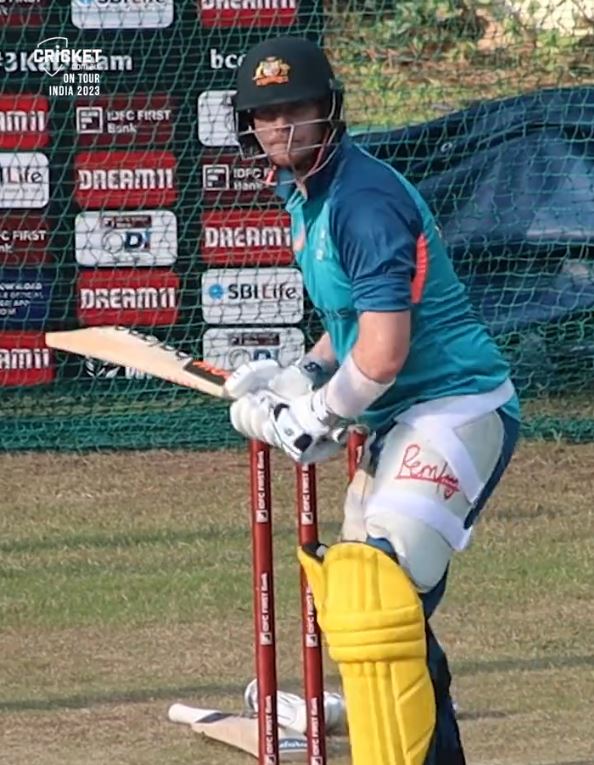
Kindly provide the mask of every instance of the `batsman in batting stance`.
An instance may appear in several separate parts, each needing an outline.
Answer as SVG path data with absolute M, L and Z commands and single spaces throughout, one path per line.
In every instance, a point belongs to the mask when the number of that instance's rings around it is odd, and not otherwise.
M 420 194 L 401 174 L 355 145 L 347 134 L 343 117 L 343 90 L 322 50 L 307 40 L 284 36 L 259 43 L 249 51 L 239 69 L 233 103 L 237 138 L 245 156 L 270 160 L 269 180 L 290 212 L 294 253 L 310 298 L 326 332 L 300 362 L 282 369 L 273 359 L 241 366 L 227 382 L 233 426 L 248 438 L 266 441 L 299 462 L 320 462 L 342 449 L 341 428 L 359 422 L 370 430 L 362 462 L 347 492 L 340 542 L 298 551 L 311 588 L 330 655 L 341 671 L 354 765 L 464 765 L 465 759 L 450 695 L 450 675 L 446 658 L 428 623 L 443 595 L 451 556 L 467 545 L 479 513 L 510 461 L 519 430 L 519 405 L 504 359 L 473 311 L 440 238 L 434 218 Z

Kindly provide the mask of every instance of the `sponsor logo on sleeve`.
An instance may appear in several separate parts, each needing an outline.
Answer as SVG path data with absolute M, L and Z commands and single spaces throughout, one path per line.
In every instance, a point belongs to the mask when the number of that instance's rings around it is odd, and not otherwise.
M 37 27 L 42 25 L 49 10 L 51 0 L 0 0 L 0 27 L 4 26 L 25 27 Z
M 205 321 L 210 324 L 297 324 L 303 317 L 303 286 L 301 274 L 298 270 L 290 268 L 246 268 L 230 269 L 209 269 L 202 274 L 202 308 Z
M 143 29 L 166 28 L 172 24 L 174 16 L 174 0 L 71 0 L 72 23 L 77 27 L 83 29 Z
M 75 159 L 76 188 L 75 195 L 77 203 L 84 208 L 122 207 L 127 209 L 146 206 L 157 207 L 168 207 L 177 199 L 176 179 L 176 161 L 172 152 L 160 151 L 98 151 L 79 153 Z
M 46 97 L 27 94 L 20 95 L 4 94 L 0 96 L 0 149 L 5 150 L 13 149 L 23 151 L 37 149 L 47 145 L 49 141 L 48 122 L 49 103 Z
M 85 212 L 78 215 L 75 222 L 75 240 L 76 260 L 80 265 L 96 267 L 151 267 L 172 265 L 177 259 L 177 221 L 174 213 L 166 210 L 138 210 L 129 212 L 115 211 Z
M 203 337 L 203 356 L 205 361 L 219 368 L 231 371 L 236 369 L 242 364 L 250 361 L 273 358 L 284 366 L 297 360 L 304 354 L 304 335 L 300 329 L 291 327 L 265 328 L 260 327 L 232 328 L 217 328 L 208 328 Z
M 225 146 L 238 146 L 235 134 L 231 98 L 235 91 L 231 90 L 212 90 L 205 91 L 199 95 L 197 109 L 198 115 L 198 138 L 203 145 L 216 147 Z
M 19 152 L 13 153 L 0 154 L 0 208 L 41 208 L 47 205 L 49 198 L 49 170 L 47 157 L 39 152 L 31 153 Z
M 35 213 L 8 214 L 0 217 L 0 264 L 6 266 L 38 265 L 47 262 L 50 233 L 46 219 Z
M 293 261 L 291 239 L 290 220 L 288 214 L 281 210 L 235 210 L 213 210 L 202 213 L 201 255 L 203 260 L 210 265 L 240 266 L 273 265 L 290 265 Z
M 45 336 L 43 332 L 32 332 L 20 331 L 18 332 L 0 332 L 0 386 L 20 386 L 40 384 L 51 382 L 55 376 L 55 365 L 52 351 L 45 346 Z
M 173 101 L 168 95 L 162 94 L 150 95 L 100 97 L 94 99 L 78 100 L 76 106 L 76 127 L 79 145 L 94 147 L 110 145 L 146 145 L 157 147 L 165 145 L 172 140 L 175 115 Z
M 79 272 L 77 283 L 77 314 L 81 323 L 88 325 L 112 324 L 131 325 L 135 324 L 149 326 L 175 324 L 178 312 L 180 279 L 176 273 L 166 270 L 154 270 L 116 269 L 108 270 L 102 269 Z
M 21 268 L 17 269 L 5 268 L 0 271 L 0 321 L 3 327 L 15 328 L 20 327 L 35 328 L 42 327 L 47 320 L 50 305 L 52 281 L 50 275 L 40 268 Z
M 273 200 L 274 196 L 273 190 L 269 187 L 262 185 L 268 171 L 268 166 L 266 161 L 243 160 L 239 154 L 227 153 L 220 153 L 206 150 L 201 157 L 201 179 L 203 199 L 206 204 L 217 205 L 223 203 L 248 204 L 263 203 Z
M 246 26 L 251 27 L 290 26 L 295 22 L 297 14 L 297 0 L 197 0 L 198 6 L 198 14 L 203 25 L 209 27 L 225 27 Z

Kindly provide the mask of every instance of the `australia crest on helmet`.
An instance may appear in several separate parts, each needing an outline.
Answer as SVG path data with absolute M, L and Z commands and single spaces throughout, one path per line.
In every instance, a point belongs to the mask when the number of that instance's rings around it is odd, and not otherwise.
M 283 84 L 289 81 L 290 66 L 283 59 L 274 56 L 270 56 L 259 62 L 255 70 L 253 80 L 257 86 L 265 86 L 273 84 Z

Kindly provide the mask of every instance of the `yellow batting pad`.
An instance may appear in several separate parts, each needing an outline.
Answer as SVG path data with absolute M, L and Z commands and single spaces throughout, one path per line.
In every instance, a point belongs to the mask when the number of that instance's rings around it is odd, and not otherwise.
M 300 550 L 298 556 L 306 574 L 317 607 L 319 624 L 326 637 L 330 655 L 339 666 L 347 710 L 353 765 L 424 765 L 436 722 L 435 698 L 427 664 L 425 623 L 421 601 L 409 579 L 395 561 L 381 551 L 367 544 L 347 542 L 331 546 L 322 562 Z

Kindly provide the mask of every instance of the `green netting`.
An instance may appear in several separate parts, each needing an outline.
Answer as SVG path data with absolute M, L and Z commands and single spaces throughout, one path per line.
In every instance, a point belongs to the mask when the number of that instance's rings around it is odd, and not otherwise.
M 0 6 L 0 174 L 0 441 L 2 449 L 215 448 L 237 442 L 227 423 L 225 407 L 136 372 L 45 350 L 44 331 L 118 322 L 145 329 L 183 350 L 230 368 L 251 355 L 277 354 L 290 361 L 314 338 L 319 326 L 295 295 L 295 273 L 277 270 L 291 268 L 287 223 L 271 197 L 257 190 L 261 169 L 237 165 L 226 105 L 235 69 L 247 48 L 272 34 L 286 32 L 322 40 L 345 86 L 349 128 L 358 135 L 435 120 L 475 103 L 559 87 L 575 88 L 593 83 L 593 15 L 581 0 L 483 2 L 452 0 L 102 0 L 12 0 Z M 590 307 L 498 336 L 526 404 L 525 434 L 582 440 L 594 438 L 594 323 Z M 591 241 L 574 245 L 562 222 L 547 253 L 577 278 L 593 280 L 594 247 Z M 494 253 L 496 278 L 506 294 L 515 294 L 518 270 L 535 255 L 517 246 L 515 250 Z M 427 136 L 421 132 L 405 150 L 414 177 L 414 159 L 426 151 Z M 240 300 L 221 311 L 219 297 L 231 283 L 240 285 Z M 567 177 L 568 188 L 579 186 L 592 196 L 592 177 Z M 473 251 L 457 260 L 463 272 L 473 273 Z M 262 284 L 277 290 L 260 299 Z

